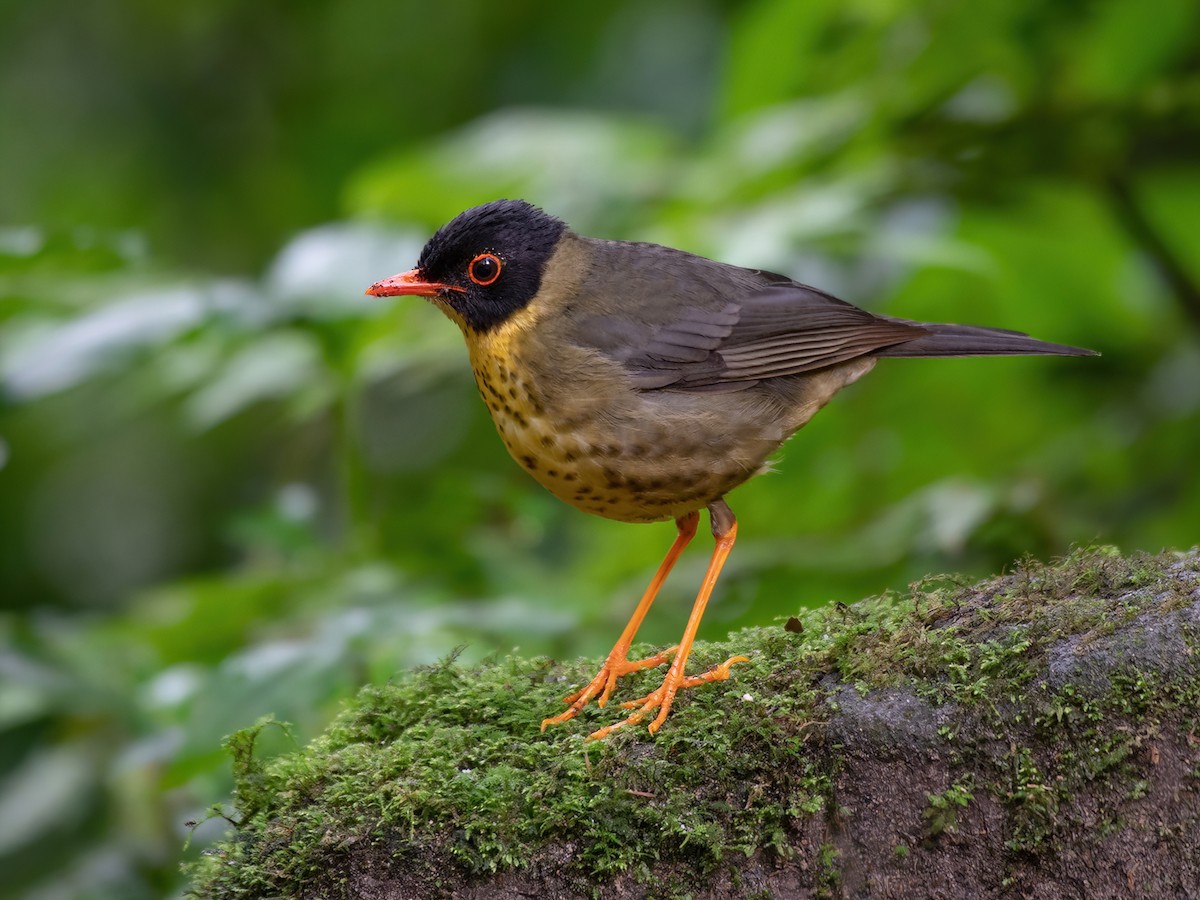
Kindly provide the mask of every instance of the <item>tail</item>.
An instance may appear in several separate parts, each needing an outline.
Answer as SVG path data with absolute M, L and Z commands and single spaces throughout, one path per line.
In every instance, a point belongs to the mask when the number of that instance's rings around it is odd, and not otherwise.
M 1099 356 L 1098 352 L 1088 349 L 1041 341 L 1020 332 L 984 327 L 946 324 L 906 323 L 918 325 L 929 333 L 904 342 L 881 348 L 873 352 L 873 356 L 894 358 L 1014 355 Z

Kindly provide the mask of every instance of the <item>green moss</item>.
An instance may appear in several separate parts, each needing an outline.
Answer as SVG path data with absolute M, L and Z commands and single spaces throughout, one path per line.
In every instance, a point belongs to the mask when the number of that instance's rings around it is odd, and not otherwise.
M 841 879 L 839 864 L 840 852 L 831 844 L 823 844 L 820 848 L 818 855 L 818 897 L 832 897 Z
M 1149 729 L 1169 705 L 1196 701 L 1196 688 L 1163 690 L 1153 677 L 1119 669 L 1101 694 L 1069 684 L 1052 687 L 1045 674 L 1048 650 L 1067 638 L 1087 643 L 1145 612 L 1178 603 L 1159 582 L 1174 556 L 1124 558 L 1109 548 L 1080 550 L 1050 566 L 1026 562 L 1010 574 L 970 588 L 939 577 L 914 585 L 908 596 L 885 595 L 847 607 L 805 611 L 789 624 L 745 630 L 720 643 L 697 644 L 693 656 L 696 671 L 738 652 L 752 657 L 728 682 L 685 692 L 656 738 L 639 728 L 619 732 L 600 744 L 583 737 L 620 713 L 590 708 L 565 726 L 539 733 L 540 719 L 560 708 L 560 697 L 593 673 L 596 660 L 561 666 L 548 660 L 499 659 L 470 670 L 449 661 L 361 691 L 321 738 L 303 750 L 259 766 L 251 750 L 261 724 L 231 737 L 241 819 L 237 834 L 205 855 L 192 871 L 196 895 L 220 897 L 286 896 L 337 880 L 339 858 L 365 841 L 380 843 L 412 870 L 439 871 L 433 860 L 453 859 L 464 872 L 482 874 L 531 866 L 551 841 L 574 847 L 564 865 L 583 889 L 624 873 L 669 895 L 685 893 L 688 886 L 654 880 L 664 861 L 703 884 L 732 854 L 789 856 L 796 824 L 814 816 L 838 816 L 833 786 L 839 765 L 839 747 L 814 748 L 844 683 L 863 693 L 903 689 L 952 713 L 940 730 L 961 766 L 986 773 L 986 782 L 956 781 L 941 795 L 930 795 L 929 835 L 951 830 L 958 812 L 984 790 L 1010 810 L 1011 847 L 1028 853 L 1053 840 L 1064 804 L 1086 781 L 1120 773 L 1141 732 L 1111 725 L 1135 717 Z M 813 862 L 814 888 L 830 892 L 837 885 L 837 851 L 831 846 Z M 995 738 L 1015 729 L 1052 737 L 1039 752 L 1021 744 L 995 753 Z M 622 682 L 623 697 L 650 691 L 662 673 L 647 672 Z
M 944 791 L 936 794 L 927 794 L 928 805 L 923 815 L 926 820 L 926 833 L 928 837 L 935 837 L 945 832 L 955 832 L 957 823 L 959 810 L 967 807 L 974 798 L 969 779 L 957 781 Z

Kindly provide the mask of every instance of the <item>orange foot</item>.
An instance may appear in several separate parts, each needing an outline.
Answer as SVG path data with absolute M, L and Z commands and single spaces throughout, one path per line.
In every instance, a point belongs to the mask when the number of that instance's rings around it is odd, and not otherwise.
M 562 723 L 572 718 L 599 692 L 598 706 L 604 707 L 621 675 L 665 664 L 680 648 L 674 646 L 643 660 L 631 661 L 627 658 L 628 651 L 640 625 L 663 583 L 679 556 L 695 534 L 699 517 L 698 513 L 692 512 L 676 520 L 678 532 L 675 540 L 602 668 L 587 687 L 563 699 L 571 707 L 564 712 L 541 722 L 542 732 L 549 725 Z
M 660 587 L 684 548 L 695 534 L 699 516 L 695 510 L 676 520 L 678 532 L 676 539 L 618 641 L 600 671 L 588 686 L 564 699 L 571 707 L 562 714 L 543 720 L 541 728 L 570 720 L 594 697 L 599 693 L 598 705 L 604 707 L 618 679 L 624 674 L 661 665 L 671 658 L 671 665 L 660 687 L 646 696 L 621 705 L 636 710 L 624 720 L 596 731 L 588 737 L 597 740 L 626 725 L 639 723 L 656 708 L 660 711 L 648 727 L 651 733 L 656 733 L 667 717 L 676 693 L 680 690 L 709 682 L 729 679 L 731 665 L 749 661 L 745 656 L 734 656 L 702 675 L 687 677 L 684 671 L 702 616 L 725 561 L 736 539 L 737 524 L 732 512 L 722 499 L 708 503 L 713 534 L 717 543 L 679 645 L 642 660 L 632 662 L 627 659 L 629 647 Z
M 601 669 L 589 684 L 582 689 L 563 698 L 563 702 L 570 704 L 569 708 L 561 714 L 542 720 L 541 731 L 545 730 L 547 726 L 560 724 L 573 718 L 598 694 L 597 705 L 602 708 L 606 705 L 620 677 L 630 673 L 656 667 L 668 662 L 678 649 L 678 645 L 666 649 L 654 655 L 641 660 L 631 661 L 625 657 L 626 650 L 619 645 L 612 652 Z
M 684 676 L 680 656 L 672 665 L 659 688 L 642 698 L 622 703 L 622 708 L 637 710 L 624 720 L 597 730 L 587 737 L 591 740 L 601 740 L 612 732 L 625 726 L 638 724 L 655 709 L 660 710 L 648 728 L 652 734 L 657 732 L 667 717 L 676 694 L 680 690 L 698 686 L 710 682 L 728 680 L 733 664 L 750 661 L 746 656 L 732 656 L 723 663 L 698 676 Z

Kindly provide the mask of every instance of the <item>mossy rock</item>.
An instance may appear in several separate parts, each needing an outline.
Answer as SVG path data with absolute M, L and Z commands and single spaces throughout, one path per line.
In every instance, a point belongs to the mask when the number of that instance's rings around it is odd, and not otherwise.
M 238 782 L 236 831 L 192 868 L 194 894 L 204 897 L 917 897 L 1196 896 L 1200 882 L 1200 552 L 1124 557 L 1110 548 L 1090 548 L 1048 565 L 1024 563 L 1010 574 L 969 586 L 948 577 L 929 579 L 910 592 L 800 613 L 788 623 L 738 632 L 727 642 L 695 645 L 695 670 L 741 652 L 752 658 L 728 681 L 685 692 L 657 737 L 631 728 L 598 743 L 583 736 L 616 717 L 612 705 L 542 734 L 537 726 L 599 663 L 509 659 L 465 670 L 451 661 L 363 691 L 322 736 L 303 750 L 260 766 L 253 757 L 254 728 L 231 738 Z M 653 688 L 654 672 L 621 683 L 628 697 Z

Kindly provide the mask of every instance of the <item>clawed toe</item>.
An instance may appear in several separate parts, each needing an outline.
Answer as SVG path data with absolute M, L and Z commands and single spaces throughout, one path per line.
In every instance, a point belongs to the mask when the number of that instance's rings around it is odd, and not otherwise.
M 627 674 L 659 666 L 671 660 L 678 649 L 676 645 L 644 659 L 632 661 L 625 658 L 625 649 L 618 647 L 613 652 L 602 668 L 587 686 L 563 698 L 563 702 L 569 704 L 569 708 L 560 714 L 543 720 L 541 724 L 542 732 L 550 725 L 560 724 L 573 718 L 595 697 L 598 707 L 605 707 L 620 678 Z
M 736 655 L 698 676 L 684 676 L 673 664 L 660 687 L 643 697 L 621 703 L 622 708 L 636 710 L 623 720 L 597 730 L 588 736 L 590 740 L 600 740 L 614 731 L 629 725 L 637 725 L 656 709 L 658 713 L 649 726 L 650 733 L 656 733 L 665 721 L 677 691 L 707 683 L 726 680 L 730 677 L 732 666 L 738 663 L 749 662 L 749 657 Z

